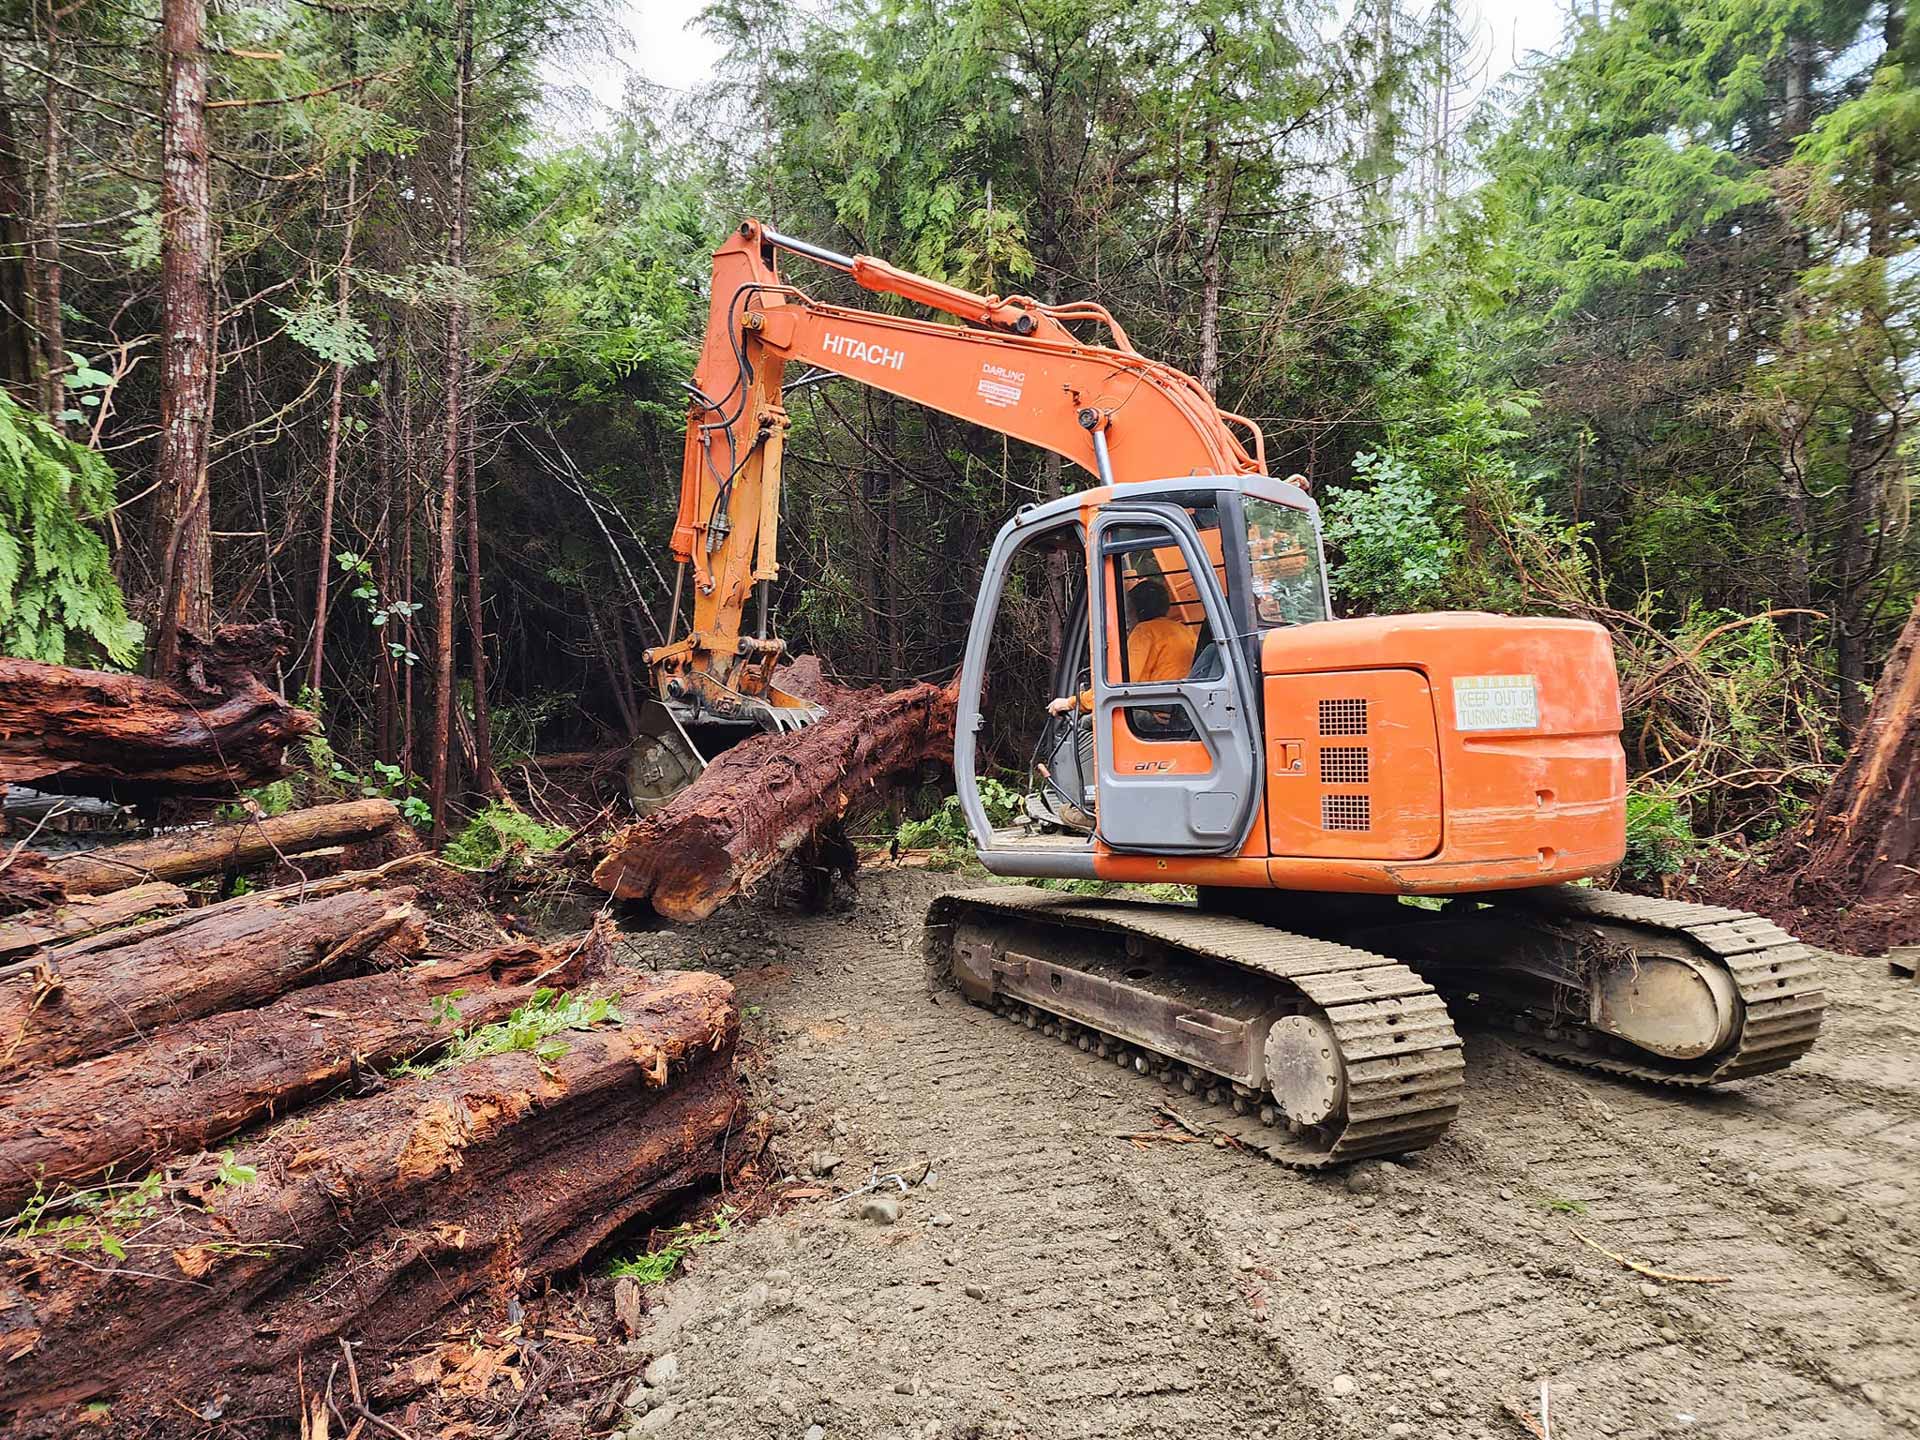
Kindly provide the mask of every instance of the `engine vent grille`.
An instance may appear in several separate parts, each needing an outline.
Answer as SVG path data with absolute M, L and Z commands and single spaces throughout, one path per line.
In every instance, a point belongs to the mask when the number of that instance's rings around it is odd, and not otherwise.
M 1337 785 L 1365 785 L 1370 779 L 1370 752 L 1365 746 L 1326 746 L 1319 750 L 1319 776 L 1322 784 Z
M 1319 731 L 1321 736 L 1361 736 L 1368 733 L 1368 700 L 1361 698 L 1321 699 L 1318 703 Z
M 1370 829 L 1370 797 L 1365 795 L 1324 795 L 1321 801 L 1323 829 L 1330 831 L 1366 831 Z

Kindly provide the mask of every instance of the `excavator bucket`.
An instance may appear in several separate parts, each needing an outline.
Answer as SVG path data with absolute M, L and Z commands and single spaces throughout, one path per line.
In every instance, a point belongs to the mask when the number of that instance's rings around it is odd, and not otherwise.
M 712 759 L 754 734 L 795 731 L 819 721 L 827 712 L 818 704 L 776 687 L 770 687 L 765 701 L 751 704 L 747 718 L 720 720 L 709 714 L 683 713 L 683 708 L 655 699 L 646 701 L 639 717 L 639 731 L 631 746 L 627 767 L 627 789 L 636 815 L 648 816 L 698 779 Z

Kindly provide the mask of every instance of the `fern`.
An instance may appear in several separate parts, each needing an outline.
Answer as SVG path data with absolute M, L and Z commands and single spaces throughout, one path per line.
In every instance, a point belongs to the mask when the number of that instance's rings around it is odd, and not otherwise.
M 45 420 L 0 390 L 0 653 L 54 663 L 102 656 L 114 665 L 129 666 L 137 656 L 143 630 L 127 616 L 124 599 L 113 577 L 108 547 L 90 522 L 114 505 L 115 475 L 105 459 L 89 448 L 68 439 Z

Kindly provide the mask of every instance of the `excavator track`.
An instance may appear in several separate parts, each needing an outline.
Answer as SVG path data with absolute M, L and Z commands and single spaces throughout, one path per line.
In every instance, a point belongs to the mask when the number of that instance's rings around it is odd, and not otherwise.
M 1461 1044 L 1441 997 L 1407 966 L 1379 954 L 1189 907 L 1118 898 L 1089 899 L 1020 885 L 949 894 L 934 900 L 927 919 L 926 954 L 931 971 L 953 978 L 969 999 L 1031 1028 L 1045 1030 L 1189 1092 L 1184 1111 L 1200 1114 L 1209 1129 L 1291 1168 L 1309 1170 L 1425 1148 L 1441 1136 L 1457 1113 L 1464 1073 Z M 1266 1087 L 1271 1079 L 1277 1092 L 1308 1097 L 1312 1122 L 1295 1119 Z M 1234 1061 L 1233 1045 L 1279 1059 L 1273 1075 Z M 1316 1057 L 1311 1042 L 1275 1049 L 1274 1034 L 1326 1038 Z M 1303 1056 L 1313 1075 L 1288 1080 Z M 1150 977 L 1151 955 L 1166 961 Z M 1211 994 L 1217 1010 L 1194 998 Z
M 1766 918 L 1745 911 L 1569 886 L 1555 886 L 1487 898 L 1497 910 L 1519 911 L 1558 923 L 1597 922 L 1683 937 L 1719 962 L 1730 976 L 1739 996 L 1737 1027 L 1731 1041 L 1713 1055 L 1684 1068 L 1617 1048 L 1594 1048 L 1595 1035 L 1587 1034 L 1587 1043 L 1531 1028 L 1519 1032 L 1520 1049 L 1573 1066 L 1679 1087 L 1701 1088 L 1785 1069 L 1814 1046 L 1824 1017 L 1825 997 L 1814 951 Z

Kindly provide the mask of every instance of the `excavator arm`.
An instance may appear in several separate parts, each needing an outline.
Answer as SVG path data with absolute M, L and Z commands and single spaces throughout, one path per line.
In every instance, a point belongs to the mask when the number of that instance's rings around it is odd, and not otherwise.
M 1055 452 L 1112 485 L 1191 475 L 1265 474 L 1264 445 L 1256 425 L 1220 410 L 1197 381 L 1179 370 L 1140 355 L 1107 310 L 1091 301 L 1049 306 L 1027 297 L 982 296 L 863 256 L 845 256 L 788 238 L 749 219 L 714 255 L 709 321 L 694 381 L 672 553 L 680 563 L 670 629 L 678 633 L 683 592 L 692 581 L 692 626 L 683 639 L 647 652 L 659 699 L 677 716 L 778 725 L 811 712 L 772 683 L 783 644 L 768 634 L 768 593 L 777 576 L 781 460 L 789 419 L 782 405 L 786 367 L 799 361 Z M 928 306 L 962 323 L 899 316 L 818 302 L 780 278 L 774 256 L 783 249 L 845 272 L 864 288 Z M 1077 339 L 1067 322 L 1091 322 L 1107 329 L 1111 346 Z M 755 589 L 760 597 L 753 634 L 744 631 Z

